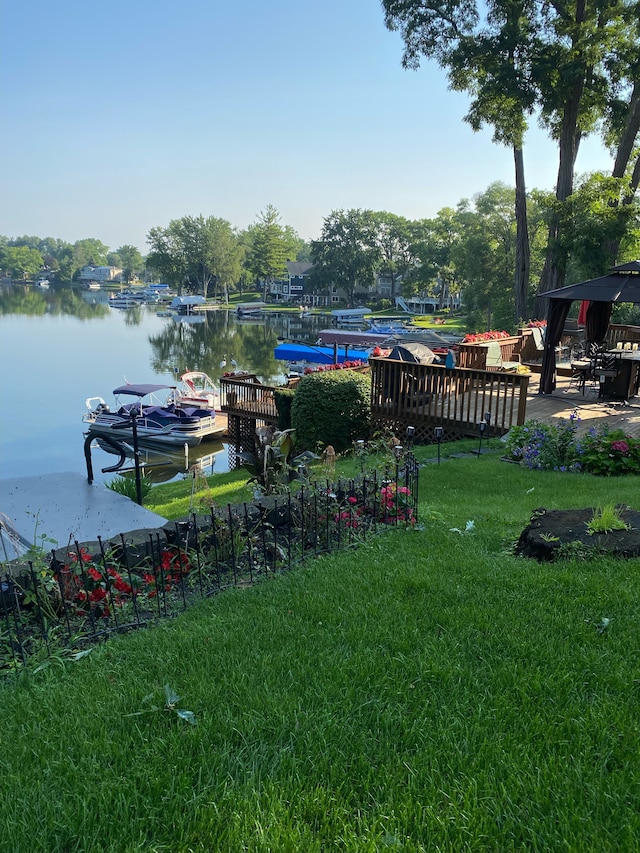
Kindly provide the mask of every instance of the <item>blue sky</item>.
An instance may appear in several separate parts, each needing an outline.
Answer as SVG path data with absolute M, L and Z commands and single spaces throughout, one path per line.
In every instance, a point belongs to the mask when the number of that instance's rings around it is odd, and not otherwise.
M 401 37 L 385 29 L 379 0 L 184 0 L 175 3 L 164 0 L 69 0 L 0 1 L 3 44 L 0 56 L 0 155 L 3 171 L 0 234 L 51 236 L 71 241 L 95 236 L 113 249 L 128 242 L 145 251 L 148 230 L 185 215 L 214 215 L 244 229 L 270 203 L 304 239 L 318 238 L 324 217 L 340 207 L 385 210 L 414 219 L 435 216 L 438 210 L 483 191 L 495 179 L 513 184 L 512 152 L 491 142 L 491 130 L 476 134 L 463 122 L 468 98 L 448 90 L 444 73 L 429 61 L 417 73 L 401 69 Z M 534 127 L 524 148 L 528 187 L 553 190 L 557 169 L 556 145 Z M 611 158 L 595 139 L 583 144 L 578 163 L 579 172 L 611 168 Z

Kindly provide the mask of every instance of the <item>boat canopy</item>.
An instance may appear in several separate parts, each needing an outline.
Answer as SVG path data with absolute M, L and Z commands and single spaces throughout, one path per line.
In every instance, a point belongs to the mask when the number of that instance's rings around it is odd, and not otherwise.
M 113 395 L 127 395 L 139 397 L 143 397 L 150 394 L 164 390 L 172 390 L 176 386 L 161 384 L 126 384 L 113 390 Z
M 331 364 L 335 362 L 341 363 L 345 361 L 368 360 L 369 356 L 369 350 L 350 348 L 343 346 L 327 347 L 288 343 L 283 343 L 275 347 L 274 352 L 275 359 L 290 361 L 304 361 L 315 363 Z

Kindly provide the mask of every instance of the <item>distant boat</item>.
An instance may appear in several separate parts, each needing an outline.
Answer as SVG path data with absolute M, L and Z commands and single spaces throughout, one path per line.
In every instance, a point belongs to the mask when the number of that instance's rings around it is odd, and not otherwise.
M 169 307 L 182 315 L 191 314 L 197 307 L 204 305 L 206 301 L 204 297 L 200 295 L 191 295 L 189 296 L 178 296 L 173 298 Z
M 120 293 L 111 295 L 109 299 L 109 306 L 115 308 L 128 308 L 145 303 L 144 297 L 131 291 L 123 291 Z
M 42 279 L 38 279 L 35 283 L 38 288 L 45 289 L 49 289 L 50 284 L 49 280 L 45 278 L 40 278 Z
M 267 306 L 265 302 L 248 302 L 246 303 L 238 303 L 236 307 L 236 315 L 244 317 L 258 314 L 262 314 Z

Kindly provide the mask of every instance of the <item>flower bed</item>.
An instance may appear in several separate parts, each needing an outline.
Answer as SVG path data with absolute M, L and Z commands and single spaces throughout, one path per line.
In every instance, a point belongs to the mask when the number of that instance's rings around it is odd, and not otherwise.
M 320 372 L 332 371 L 346 369 L 356 369 L 366 367 L 368 368 L 368 363 L 361 360 L 355 360 L 351 361 L 347 361 L 340 363 L 336 363 L 324 365 L 320 365 L 316 367 L 307 367 L 303 370 L 305 375 Z
M 592 428 L 586 435 L 578 436 L 577 430 L 580 419 L 574 411 L 568 420 L 556 425 L 544 424 L 534 420 L 527 421 L 524 425 L 512 428 L 505 438 L 506 449 L 505 458 L 533 469 L 542 469 L 566 472 L 583 472 L 603 476 L 616 476 L 628 474 L 640 474 L 640 440 L 628 436 L 621 430 L 610 430 L 606 425 L 598 429 Z
M 507 331 L 486 331 L 488 332 L 476 333 L 467 333 L 464 337 L 462 341 L 463 344 L 472 343 L 479 343 L 512 337 Z

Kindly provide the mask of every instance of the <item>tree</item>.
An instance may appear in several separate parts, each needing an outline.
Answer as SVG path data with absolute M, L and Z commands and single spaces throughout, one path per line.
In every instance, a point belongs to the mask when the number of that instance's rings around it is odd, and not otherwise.
M 387 212 L 376 212 L 372 214 L 373 236 L 373 242 L 379 253 L 380 259 L 379 272 L 389 277 L 391 281 L 391 297 L 398 295 L 400 289 L 398 284 L 416 264 L 417 258 L 413 247 L 414 243 L 411 223 L 406 218 Z
M 616 178 L 596 173 L 578 179 L 573 192 L 564 205 L 560 206 L 562 251 L 569 258 L 567 269 L 572 280 L 577 281 L 598 277 L 611 265 L 610 246 L 628 245 L 633 234 L 637 233 L 640 222 L 640 206 L 636 203 L 624 203 L 628 185 Z M 627 259 L 636 258 L 637 254 L 626 254 Z
M 548 6 L 542 6 L 540 48 L 533 68 L 543 122 L 559 145 L 559 163 L 554 214 L 550 222 L 546 261 L 540 283 L 540 294 L 564 285 L 568 259 L 561 226 L 568 221 L 563 207 L 573 192 L 576 161 L 581 140 L 600 125 L 604 128 L 605 141 L 618 149 L 613 175 L 625 174 L 640 121 L 637 100 L 637 82 L 640 65 L 640 3 L 636 0 L 606 0 L 596 5 L 577 0 L 566 6 L 556 0 Z
M 476 129 L 485 121 L 494 127 L 494 140 L 513 146 L 516 177 L 516 212 L 519 230 L 518 239 L 515 312 L 520 313 L 525 289 L 528 233 L 522 227 L 527 221 L 522 142 L 530 113 L 537 112 L 553 139 L 558 140 L 559 162 L 556 198 L 561 205 L 573 192 L 573 177 L 580 140 L 602 123 L 608 133 L 608 140 L 619 142 L 620 162 L 616 159 L 618 173 L 624 172 L 638 131 L 637 81 L 639 68 L 640 0 L 605 0 L 593 5 L 581 0 L 550 0 L 491 0 L 481 7 L 475 0 L 451 0 L 443 5 L 429 0 L 382 0 L 388 28 L 402 32 L 405 46 L 403 65 L 416 68 L 421 55 L 436 59 L 447 71 L 452 88 L 467 91 L 473 99 L 466 120 Z M 559 230 L 564 219 L 557 206 L 549 228 L 547 259 L 540 284 L 541 292 L 563 285 L 566 263 Z M 481 21 L 480 8 L 487 14 Z
M 464 279 L 464 305 L 468 315 L 470 326 L 476 329 L 513 328 L 514 298 L 513 289 L 505 286 L 515 263 L 516 243 L 516 227 L 513 209 L 514 189 L 495 181 L 485 192 L 475 196 L 472 205 L 465 201 L 459 204 L 456 217 L 458 222 L 459 234 L 451 253 L 458 275 Z
M 1 266 L 10 272 L 13 278 L 26 280 L 35 277 L 42 268 L 43 262 L 41 253 L 36 249 L 23 246 L 8 246 L 1 252 Z
M 512 279 L 514 288 L 516 316 L 523 316 L 529 280 L 529 249 L 523 143 L 528 117 L 534 109 L 535 95 L 528 74 L 528 54 L 532 37 L 529 0 L 494 0 L 488 4 L 485 20 L 481 20 L 475 0 L 459 0 L 443 5 L 416 0 L 382 0 L 388 29 L 401 31 L 405 46 L 402 64 L 409 69 L 418 67 L 421 55 L 434 58 L 446 69 L 453 89 L 467 92 L 473 97 L 465 120 L 477 131 L 485 124 L 493 125 L 495 142 L 509 146 L 513 151 L 516 193 L 514 201 L 517 233 L 517 252 Z
M 167 228 L 158 226 L 150 229 L 146 239 L 151 249 L 147 259 L 147 267 L 153 270 L 170 284 L 175 287 L 180 295 L 185 284 L 187 269 L 187 263 L 179 220 L 172 220 Z
M 72 248 L 73 266 L 74 264 L 73 276 L 75 277 L 84 266 L 99 266 L 107 264 L 107 256 L 109 249 L 100 241 L 94 238 L 88 238 L 75 242 Z
M 374 271 L 381 259 L 380 249 L 376 244 L 376 226 L 374 213 L 369 210 L 351 209 L 334 211 L 324 220 L 320 240 L 312 242 L 312 261 L 314 265 L 310 278 L 311 286 L 316 289 L 329 286 L 339 287 L 345 292 L 348 303 L 353 304 L 355 291 L 358 286 L 369 288 L 372 283 Z
M 219 288 L 223 289 L 227 303 L 229 289 L 234 286 L 241 276 L 242 268 L 243 250 L 236 231 L 226 219 L 210 217 L 203 223 L 206 235 L 206 263 L 211 273 L 211 280 L 214 286 L 214 296 L 218 296 Z
M 186 216 L 170 222 L 168 228 L 152 228 L 146 238 L 152 249 L 147 259 L 147 265 L 158 272 L 181 291 L 182 287 L 187 287 L 190 291 L 200 293 L 207 299 L 209 287 L 212 283 L 216 291 L 220 284 L 227 290 L 241 275 L 242 250 L 236 232 L 225 219 Z
M 244 241 L 247 248 L 246 265 L 257 280 L 262 281 L 265 299 L 270 282 L 282 278 L 286 275 L 286 261 L 296 258 L 298 250 L 302 248 L 304 243 L 290 226 L 281 226 L 280 215 L 275 207 L 269 205 L 259 213 L 257 222 L 251 225 L 244 234 Z
M 138 276 L 143 272 L 145 264 L 141 254 L 135 245 L 125 244 L 108 256 L 108 262 L 112 265 L 122 269 L 125 281 L 128 282 L 133 278 Z

